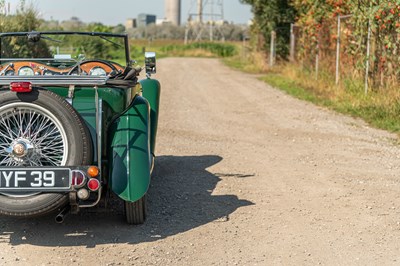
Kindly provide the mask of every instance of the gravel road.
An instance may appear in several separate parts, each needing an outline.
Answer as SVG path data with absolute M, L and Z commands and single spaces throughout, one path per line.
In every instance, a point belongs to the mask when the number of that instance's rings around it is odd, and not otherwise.
M 344 116 L 293 98 L 259 81 L 253 76 L 232 70 L 213 59 L 170 58 L 159 60 L 157 77 L 163 85 L 156 164 L 149 196 L 149 215 L 145 225 L 131 227 L 124 224 L 122 214 L 116 210 L 98 211 L 90 210 L 75 216 L 70 215 L 62 225 L 54 224 L 54 216 L 25 220 L 0 217 L 0 265 L 269 265 L 333 265 L 400 264 L 400 191 L 399 168 L 400 154 L 395 135 L 371 128 L 362 121 Z

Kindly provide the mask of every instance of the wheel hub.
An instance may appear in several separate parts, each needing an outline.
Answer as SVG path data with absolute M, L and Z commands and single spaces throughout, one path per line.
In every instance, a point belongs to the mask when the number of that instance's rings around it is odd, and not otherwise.
M 10 155 L 15 160 L 19 162 L 23 162 L 26 159 L 30 159 L 37 156 L 38 155 L 36 150 L 32 143 L 29 140 L 25 139 L 17 139 L 12 143 L 10 147 L 5 150 L 10 154 Z
M 14 145 L 13 150 L 13 154 L 16 156 L 20 157 L 24 155 L 25 155 L 26 151 L 26 149 L 25 145 L 21 143 L 18 143 Z

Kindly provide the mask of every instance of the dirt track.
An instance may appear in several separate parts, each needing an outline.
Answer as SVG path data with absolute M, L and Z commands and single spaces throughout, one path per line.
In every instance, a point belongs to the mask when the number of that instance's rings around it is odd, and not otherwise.
M 101 265 L 283 265 L 330 265 L 400 264 L 400 209 L 399 148 L 393 144 L 397 136 L 368 127 L 364 122 L 343 116 L 292 98 L 264 84 L 252 76 L 233 71 L 212 59 L 165 59 L 159 61 L 157 77 L 163 85 L 156 165 L 149 196 L 149 214 L 147 222 L 141 226 L 131 227 L 123 224 L 121 212 L 87 212 L 77 216 L 69 216 L 64 224 L 54 224 L 54 217 L 25 220 L 0 218 L 0 265 L 46 265 L 50 264 Z

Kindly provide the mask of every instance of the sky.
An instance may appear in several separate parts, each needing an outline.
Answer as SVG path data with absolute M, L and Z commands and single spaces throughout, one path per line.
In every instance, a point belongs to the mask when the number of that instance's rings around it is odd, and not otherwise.
M 78 17 L 82 22 L 100 22 L 106 25 L 111 25 L 124 24 L 127 18 L 136 18 L 139 13 L 155 14 L 159 18 L 164 18 L 164 4 L 165 0 L 78 0 L 26 0 L 27 3 L 32 3 L 40 13 L 40 16 L 45 19 L 52 19 L 60 21 L 67 20 L 74 16 Z M 230 22 L 241 23 L 247 23 L 252 17 L 250 5 L 241 4 L 238 0 L 218 0 L 223 1 L 224 13 L 224 19 Z M 196 0 L 181 0 L 182 4 L 181 19 L 182 22 L 187 21 L 189 13 L 195 13 L 196 9 Z M 5 0 L 6 3 L 10 2 L 11 6 L 11 11 L 14 11 L 20 1 L 18 0 Z M 211 4 L 212 0 L 203 0 L 206 1 Z M 215 4 L 219 1 L 214 0 Z

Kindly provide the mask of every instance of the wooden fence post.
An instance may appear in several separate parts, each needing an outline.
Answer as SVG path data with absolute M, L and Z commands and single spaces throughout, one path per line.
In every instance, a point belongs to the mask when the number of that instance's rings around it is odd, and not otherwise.
M 367 44 L 366 64 L 365 73 L 365 95 L 367 95 L 368 91 L 368 81 L 369 75 L 370 57 L 370 48 L 371 30 L 371 19 L 369 19 L 368 24 Z
M 292 22 L 290 25 L 290 61 L 293 62 L 295 61 L 295 38 L 294 29 L 294 25 Z
M 338 15 L 337 19 L 337 36 L 336 53 L 336 71 L 335 80 L 335 84 L 338 85 L 339 81 L 339 72 L 340 54 L 340 43 L 341 25 L 341 17 L 342 16 Z
M 270 52 L 270 61 L 269 63 L 270 67 L 273 67 L 275 62 L 275 52 L 276 54 L 275 47 L 276 37 L 276 33 L 275 31 L 271 31 L 271 35 Z
M 315 79 L 318 80 L 319 68 L 319 40 L 317 41 L 316 50 L 315 66 Z

